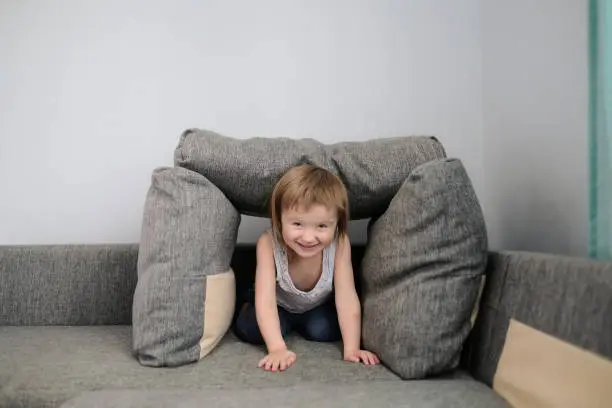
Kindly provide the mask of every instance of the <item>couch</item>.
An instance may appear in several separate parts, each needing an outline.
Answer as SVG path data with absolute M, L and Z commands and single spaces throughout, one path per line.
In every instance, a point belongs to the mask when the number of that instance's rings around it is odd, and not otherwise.
M 414 381 L 402 380 L 384 365 L 366 366 L 342 361 L 340 344 L 312 344 L 294 335 L 288 342 L 297 355 L 297 362 L 285 373 L 270 373 L 256 367 L 265 350 L 238 341 L 230 329 L 219 344 L 204 360 L 178 367 L 153 368 L 139 364 L 132 351 L 131 320 L 133 295 L 137 282 L 138 244 L 103 244 L 98 245 L 0 246 L 0 407 L 242 407 L 246 406 L 303 407 L 464 407 L 551 406 L 596 407 L 612 406 L 610 367 L 612 352 L 612 264 L 568 256 L 510 251 L 489 251 L 484 288 L 474 315 L 474 325 L 463 348 L 460 365 L 455 370 Z M 238 244 L 231 258 L 239 289 L 248 286 L 254 269 L 255 254 L 252 245 Z M 353 245 L 354 268 L 359 269 L 364 246 Z

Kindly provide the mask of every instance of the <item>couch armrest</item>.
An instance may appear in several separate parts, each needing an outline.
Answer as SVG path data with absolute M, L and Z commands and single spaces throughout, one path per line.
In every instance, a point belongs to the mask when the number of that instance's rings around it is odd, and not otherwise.
M 492 386 L 511 320 L 515 321 L 574 346 L 603 357 L 612 358 L 612 262 L 602 262 L 584 258 L 527 252 L 506 251 L 502 252 L 491 252 L 487 267 L 486 282 L 475 324 L 463 354 L 463 364 L 475 378 Z
M 132 299 L 137 278 L 137 269 L 138 245 L 108 245 L 1 246 L 0 247 L 0 325 L 94 325 L 131 324 Z

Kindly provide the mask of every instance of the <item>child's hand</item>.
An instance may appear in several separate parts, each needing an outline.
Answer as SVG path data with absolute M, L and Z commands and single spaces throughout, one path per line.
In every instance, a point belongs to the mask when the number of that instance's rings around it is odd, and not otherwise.
M 368 351 L 364 350 L 353 350 L 351 351 L 346 351 L 344 354 L 344 361 L 354 362 L 358 363 L 362 361 L 365 365 L 375 365 L 381 363 L 377 355 Z
M 267 371 L 283 371 L 290 367 L 294 363 L 296 359 L 296 355 L 291 351 L 287 349 L 276 351 L 270 353 L 259 362 L 258 367 L 263 368 Z

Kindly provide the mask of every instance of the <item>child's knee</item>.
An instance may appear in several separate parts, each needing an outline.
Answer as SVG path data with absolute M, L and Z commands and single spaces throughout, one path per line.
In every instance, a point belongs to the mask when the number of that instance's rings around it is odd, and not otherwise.
M 302 335 L 309 341 L 326 342 L 334 342 L 340 340 L 341 336 L 340 330 L 338 324 L 331 319 L 319 318 L 317 319 L 313 319 L 307 322 L 304 326 Z
M 234 331 L 238 338 L 246 342 L 254 344 L 263 344 L 263 339 L 259 329 L 254 309 L 252 305 L 245 303 L 243 306 L 237 317 L 234 327 Z

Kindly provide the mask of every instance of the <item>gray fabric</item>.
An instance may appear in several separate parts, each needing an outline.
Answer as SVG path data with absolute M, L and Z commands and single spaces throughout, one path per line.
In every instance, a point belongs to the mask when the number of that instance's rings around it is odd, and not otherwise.
M 132 294 L 136 283 L 137 245 L 112 245 L 0 246 L 0 325 L 98 325 L 129 324 L 131 319 Z
M 409 382 L 396 381 L 390 382 L 359 382 L 337 386 L 328 384 L 314 383 L 302 384 L 281 388 L 228 390 L 218 389 L 206 389 L 198 391 L 147 391 L 131 390 L 90 392 L 65 403 L 61 408 L 164 408 L 169 407 L 194 408 L 198 407 L 217 408 L 273 407 L 284 408 L 333 408 L 346 407 L 363 408 L 386 407 L 421 408 L 509 408 L 504 400 L 487 387 L 470 379 L 455 379 L 451 380 L 429 380 Z
M 487 281 L 477 320 L 464 356 L 466 365 L 477 379 L 491 385 L 503 347 L 510 319 L 513 318 L 538 330 L 605 357 L 612 359 L 612 262 L 604 262 L 575 257 L 527 252 L 504 251 L 491 253 L 487 270 Z
M 380 218 L 371 220 L 361 274 L 363 289 L 363 340 L 365 347 L 377 353 L 390 368 L 404 379 L 421 378 L 455 368 L 458 364 L 463 344 L 470 330 L 470 316 L 475 304 L 487 257 L 487 236 L 482 211 L 470 180 L 461 162 L 456 159 L 443 159 L 424 164 L 413 171 L 392 201 L 388 209 Z
M 153 368 L 140 365 L 131 352 L 131 328 L 127 326 L 56 327 L 13 327 L 5 326 L 0 328 L 0 407 L 29 407 L 54 406 L 82 392 L 105 389 L 141 389 L 152 390 L 165 389 L 198 390 L 204 387 L 220 387 L 236 389 L 292 386 L 303 383 L 325 383 L 344 384 L 356 381 L 399 380 L 397 376 L 381 365 L 369 367 L 342 361 L 341 344 L 308 342 L 297 336 L 289 336 L 288 345 L 297 354 L 297 361 L 289 370 L 280 375 L 257 368 L 257 363 L 264 355 L 264 348 L 239 342 L 230 331 L 218 346 L 205 358 L 196 363 L 172 368 Z
M 312 139 L 269 138 L 255 137 L 247 139 L 236 139 L 207 130 L 191 129 L 183 132 L 175 152 L 175 165 L 199 172 L 220 188 L 242 214 L 261 216 L 268 215 L 268 201 L 275 183 L 289 168 L 299 164 L 310 163 L 328 169 L 341 177 L 348 189 L 351 219 L 367 218 L 382 213 L 412 169 L 421 164 L 433 159 L 445 157 L 444 147 L 435 138 L 427 136 L 415 136 L 386 138 L 357 142 L 343 142 L 332 144 L 325 144 Z
M 202 175 L 183 168 L 159 168 L 154 171 L 145 204 L 138 262 L 138 279 L 133 301 L 134 350 L 141 364 L 149 366 L 174 366 L 197 361 L 200 357 L 200 341 L 203 335 L 204 323 L 205 288 L 207 276 L 228 271 L 240 222 L 240 215 L 220 191 Z

